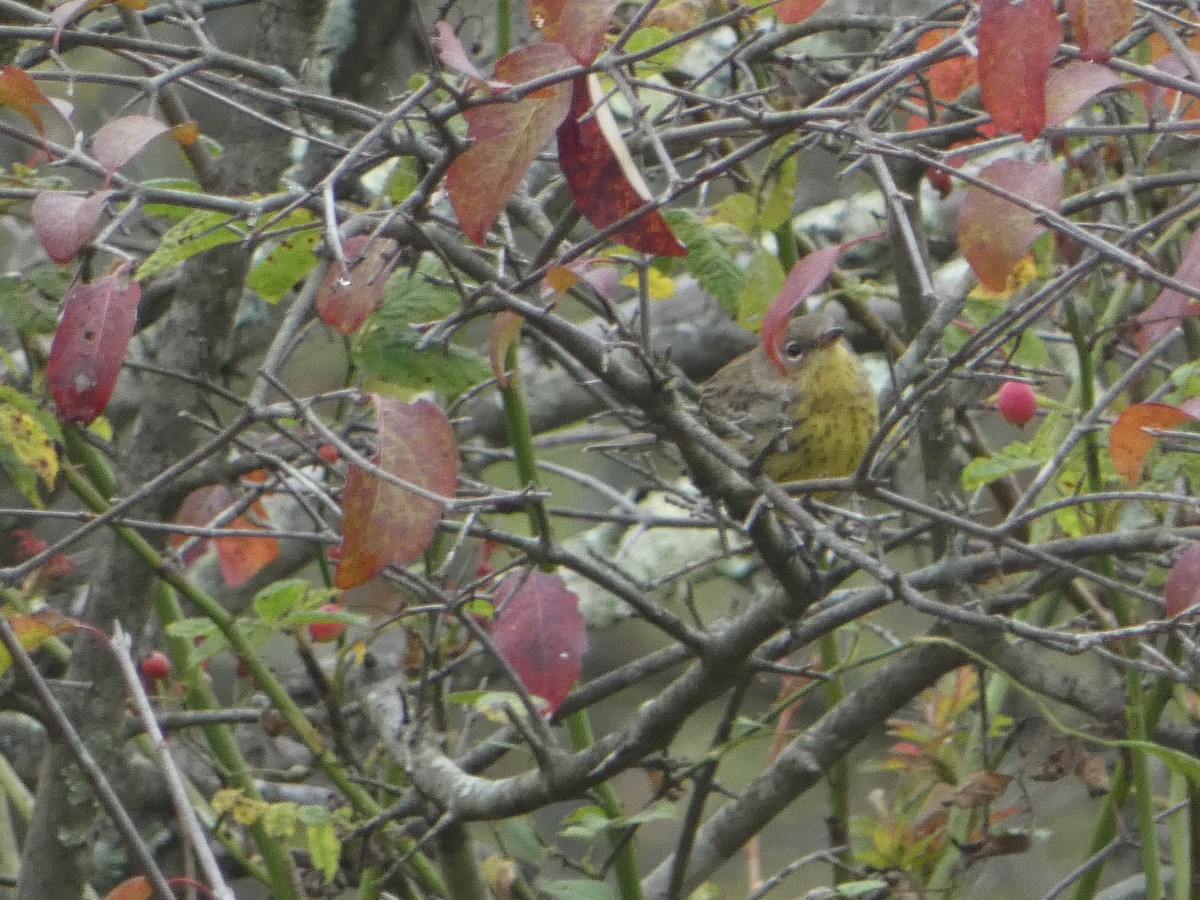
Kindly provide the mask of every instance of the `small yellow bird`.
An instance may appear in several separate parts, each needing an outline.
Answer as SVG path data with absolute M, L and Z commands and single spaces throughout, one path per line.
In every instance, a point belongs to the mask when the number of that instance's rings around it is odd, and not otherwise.
M 849 475 L 854 472 L 878 426 L 877 397 L 857 355 L 842 336 L 842 330 L 824 311 L 797 317 L 788 325 L 780 355 L 786 374 L 769 359 L 761 344 L 728 363 L 700 386 L 702 407 L 717 420 L 712 424 L 724 440 L 752 461 L 766 451 L 762 472 L 780 482 Z

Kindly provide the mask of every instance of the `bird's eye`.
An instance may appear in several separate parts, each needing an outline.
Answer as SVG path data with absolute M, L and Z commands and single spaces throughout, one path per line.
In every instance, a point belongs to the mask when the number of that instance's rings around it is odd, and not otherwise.
M 791 360 L 798 360 L 802 354 L 803 350 L 801 343 L 793 340 L 786 343 L 784 347 L 784 354 Z

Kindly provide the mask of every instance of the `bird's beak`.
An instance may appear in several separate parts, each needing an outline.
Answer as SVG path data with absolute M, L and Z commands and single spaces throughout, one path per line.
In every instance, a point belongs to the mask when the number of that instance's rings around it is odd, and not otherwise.
M 828 346 L 840 338 L 844 335 L 844 330 L 842 326 L 832 326 L 822 334 L 818 345 L 822 347 Z

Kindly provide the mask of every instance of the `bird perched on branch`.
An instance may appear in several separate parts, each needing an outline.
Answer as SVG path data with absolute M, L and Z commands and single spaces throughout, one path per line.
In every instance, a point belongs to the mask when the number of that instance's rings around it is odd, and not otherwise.
M 761 344 L 728 363 L 700 386 L 702 408 L 714 419 L 713 428 L 733 447 L 752 460 L 762 457 L 762 471 L 778 482 L 847 476 L 854 472 L 879 425 L 876 394 L 856 354 L 843 337 L 843 330 L 824 311 L 797 317 L 788 326 L 780 348 L 779 365 L 769 357 Z

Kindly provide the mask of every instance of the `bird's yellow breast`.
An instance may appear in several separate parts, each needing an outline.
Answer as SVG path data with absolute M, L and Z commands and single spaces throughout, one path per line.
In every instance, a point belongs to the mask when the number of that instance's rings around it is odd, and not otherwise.
M 842 339 L 806 354 L 789 374 L 795 386 L 791 412 L 794 425 L 780 449 L 766 460 L 763 471 L 778 482 L 850 475 L 856 468 L 878 426 L 877 400 L 873 389 L 855 353 Z

